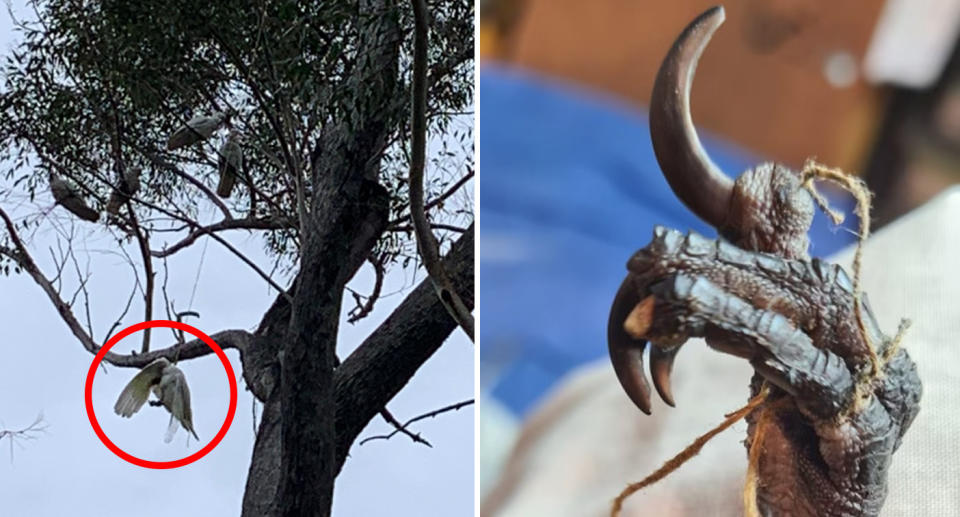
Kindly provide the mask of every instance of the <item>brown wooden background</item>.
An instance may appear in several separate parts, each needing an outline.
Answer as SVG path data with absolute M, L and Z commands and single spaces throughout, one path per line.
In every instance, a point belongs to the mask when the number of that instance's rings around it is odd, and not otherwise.
M 694 85 L 692 103 L 696 123 L 769 158 L 797 166 L 813 154 L 822 162 L 856 172 L 864 166 L 882 117 L 885 95 L 859 78 L 844 88 L 831 85 L 824 74 L 825 61 L 834 53 L 847 52 L 859 63 L 868 45 L 883 2 L 876 0 L 737 0 L 724 2 L 728 18 L 703 55 Z M 549 75 L 595 88 L 646 106 L 658 66 L 673 40 L 689 21 L 716 2 L 697 0 L 662 1 L 610 0 L 507 0 L 500 11 L 481 11 L 481 20 L 487 31 L 481 33 L 483 54 Z M 491 33 L 499 40 L 490 43 Z

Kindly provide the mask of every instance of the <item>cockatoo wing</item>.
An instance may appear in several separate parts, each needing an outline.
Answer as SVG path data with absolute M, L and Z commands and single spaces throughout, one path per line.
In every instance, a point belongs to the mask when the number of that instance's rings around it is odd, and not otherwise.
M 171 421 L 164 441 L 169 442 L 176 430 L 178 422 L 198 440 L 199 440 L 193 428 L 192 419 L 192 413 L 190 405 L 190 392 L 183 372 L 175 366 L 171 365 L 165 369 L 159 387 L 159 397 L 164 406 L 171 414 Z
M 106 209 L 106 213 L 116 216 L 124 202 L 130 197 L 135 195 L 140 187 L 140 179 L 141 169 L 138 167 L 130 167 L 125 171 L 118 184 L 111 194 Z
M 63 179 L 55 175 L 51 175 L 49 183 L 50 183 L 51 192 L 56 202 L 58 203 L 73 196 L 74 194 L 70 185 Z
M 212 116 L 198 116 L 191 119 L 183 126 L 176 130 L 168 140 L 167 149 L 172 150 L 191 145 L 210 137 L 223 121 L 225 117 L 221 114 L 216 114 Z
M 91 222 L 96 222 L 99 220 L 99 216 L 98 212 L 89 207 L 83 200 L 77 197 L 75 197 L 60 203 L 66 209 L 81 219 Z
M 218 163 L 220 176 L 217 191 L 218 196 L 225 198 L 230 197 L 235 184 L 238 172 L 242 167 L 242 149 L 235 139 L 231 136 L 221 148 L 220 155 Z
M 108 203 L 106 207 L 106 211 L 108 214 L 116 216 L 125 199 L 123 195 L 118 190 L 114 190 L 111 194 Z
M 149 364 L 145 367 L 133 377 L 121 393 L 115 405 L 114 409 L 117 414 L 123 417 L 130 417 L 140 409 L 146 401 L 149 395 L 151 387 L 157 384 L 160 380 L 164 369 L 169 363 L 166 359 L 157 359 Z

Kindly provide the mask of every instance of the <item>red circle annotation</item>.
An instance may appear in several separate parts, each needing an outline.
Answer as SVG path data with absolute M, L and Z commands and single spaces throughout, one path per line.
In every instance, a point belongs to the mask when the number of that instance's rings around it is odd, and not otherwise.
M 223 350 L 207 335 L 194 327 L 181 322 L 166 320 L 150 320 L 133 325 L 112 336 L 97 353 L 88 371 L 86 379 L 84 396 L 87 415 L 94 431 L 107 448 L 119 457 L 135 465 L 155 469 L 169 469 L 182 467 L 194 462 L 208 454 L 222 441 L 229 429 L 235 414 L 238 394 L 235 374 Z M 132 455 L 121 449 L 108 438 L 100 426 L 95 414 L 92 399 L 92 384 L 98 367 L 111 348 L 129 335 L 145 329 L 158 327 L 172 328 L 189 333 L 206 343 L 214 352 L 220 360 L 227 374 L 230 390 L 229 408 L 223 424 L 214 438 L 205 446 L 198 451 L 181 459 L 169 461 L 155 461 L 145 460 Z

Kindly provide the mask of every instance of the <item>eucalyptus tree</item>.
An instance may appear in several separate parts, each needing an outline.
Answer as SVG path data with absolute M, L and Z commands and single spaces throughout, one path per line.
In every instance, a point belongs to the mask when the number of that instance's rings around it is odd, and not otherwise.
M 221 347 L 240 350 L 245 384 L 264 406 L 252 454 L 243 504 L 243 515 L 329 515 L 334 481 L 359 433 L 457 328 L 429 282 L 414 287 L 391 316 L 342 361 L 334 354 L 347 282 L 367 263 L 379 278 L 418 260 L 410 221 L 408 187 L 414 13 L 410 4 L 391 0 L 234 2 L 33 0 L 33 16 L 16 21 L 21 39 L 6 58 L 0 100 L 0 165 L 5 178 L 0 195 L 0 271 L 27 274 L 48 297 L 81 346 L 95 354 L 114 328 L 98 328 L 81 318 L 50 272 L 39 268 L 28 230 L 53 223 L 46 196 L 49 178 L 70 182 L 69 197 L 56 196 L 59 203 L 86 206 L 75 223 L 116 237 L 139 269 L 137 319 L 176 318 L 155 282 L 159 262 L 205 241 L 225 247 L 277 293 L 275 300 L 252 329 L 226 329 L 209 333 Z M 472 118 L 474 57 L 472 0 L 437 0 L 430 3 L 426 117 L 431 144 L 425 206 L 443 252 L 442 263 L 459 298 L 473 308 L 473 203 L 464 189 L 472 176 L 472 128 L 462 120 Z M 161 358 L 183 362 L 211 353 L 204 343 L 194 340 L 151 346 L 151 333 L 143 332 L 139 354 L 108 353 L 105 361 L 118 367 L 142 368 Z M 273 267 L 263 267 L 241 253 L 222 234 L 239 230 L 259 234 Z M 369 295 L 356 294 L 351 320 L 371 313 L 379 288 Z M 220 190 L 221 161 L 230 165 L 236 184 Z M 13 212 L 13 199 L 31 199 L 40 210 Z M 131 170 L 137 170 L 138 189 L 131 188 Z

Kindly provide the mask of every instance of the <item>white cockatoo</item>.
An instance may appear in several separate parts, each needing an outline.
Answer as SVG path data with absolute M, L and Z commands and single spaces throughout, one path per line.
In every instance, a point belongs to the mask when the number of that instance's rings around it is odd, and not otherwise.
M 56 202 L 78 217 L 91 222 L 95 222 L 99 219 L 99 215 L 96 211 L 89 207 L 77 191 L 74 185 L 62 178 L 57 174 L 51 173 L 49 177 L 51 192 Z
M 225 198 L 229 198 L 234 187 L 238 173 L 242 171 L 243 156 L 238 132 L 231 130 L 226 140 L 219 151 L 220 155 L 218 163 L 220 176 L 217 191 L 218 196 Z
M 107 213 L 111 215 L 117 215 L 121 206 L 128 198 L 136 195 L 140 187 L 140 176 L 142 171 L 140 167 L 130 167 L 124 173 L 120 179 L 108 202 L 106 209 Z
M 196 116 L 190 119 L 186 124 L 175 131 L 169 138 L 167 145 L 167 149 L 172 151 L 176 149 L 194 144 L 210 137 L 223 123 L 227 117 L 225 113 L 221 112 L 216 112 L 212 115 L 208 116 Z
M 163 405 L 172 415 L 164 438 L 164 442 L 171 442 L 179 424 L 199 440 L 193 428 L 189 389 L 183 372 L 163 356 L 150 363 L 134 376 L 121 393 L 114 407 L 115 412 L 122 417 L 130 417 L 140 409 L 146 401 L 151 390 L 158 397 L 158 402 L 151 401 L 151 405 Z

